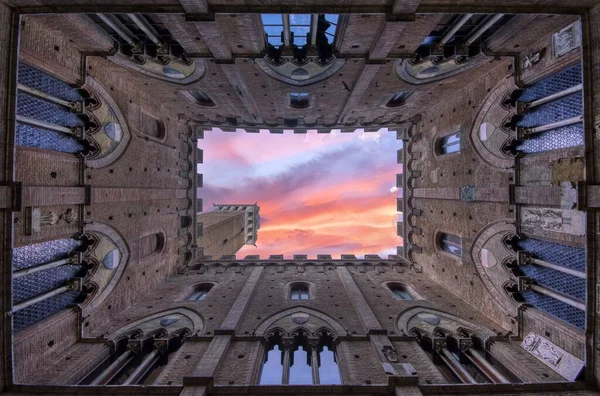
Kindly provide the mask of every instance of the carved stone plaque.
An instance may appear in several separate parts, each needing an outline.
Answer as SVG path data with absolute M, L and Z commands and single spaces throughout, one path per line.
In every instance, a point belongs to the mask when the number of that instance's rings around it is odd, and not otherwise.
M 308 314 L 304 313 L 294 313 L 291 318 L 294 323 L 301 325 L 309 321 L 310 316 Z
M 564 55 L 580 46 L 582 42 L 582 33 L 580 21 L 577 21 L 552 35 L 552 49 L 553 57 L 557 58 Z
M 549 231 L 574 235 L 585 235 L 586 229 L 586 216 L 584 212 L 575 210 L 570 210 L 543 208 L 526 208 L 521 208 L 520 215 L 522 225 L 539 228 Z
M 532 332 L 527 335 L 521 343 L 521 347 L 530 353 L 547 366 L 568 380 L 573 381 L 576 379 L 584 366 L 584 362 L 554 344 L 548 340 Z

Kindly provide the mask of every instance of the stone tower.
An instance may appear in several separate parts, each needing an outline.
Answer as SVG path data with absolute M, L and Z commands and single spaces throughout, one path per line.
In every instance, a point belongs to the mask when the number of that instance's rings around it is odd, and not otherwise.
M 0 269 L 0 393 L 11 395 L 312 395 L 597 395 L 600 369 L 598 221 L 600 216 L 600 5 L 597 0 L 272 0 L 0 0 L 0 189 Z M 403 143 L 397 154 L 397 216 L 398 255 L 330 256 L 234 256 L 241 245 L 257 243 L 259 205 L 219 205 L 202 214 L 205 180 L 196 167 L 207 158 L 197 142 L 216 128 L 229 135 L 246 133 L 277 134 L 388 132 Z
M 214 204 L 213 211 L 197 214 L 197 222 L 202 225 L 203 234 L 198 243 L 203 250 L 203 255 L 217 259 L 223 256 L 234 255 L 246 244 L 255 245 L 258 238 L 258 231 L 260 224 L 259 206 L 256 204 L 248 205 Z

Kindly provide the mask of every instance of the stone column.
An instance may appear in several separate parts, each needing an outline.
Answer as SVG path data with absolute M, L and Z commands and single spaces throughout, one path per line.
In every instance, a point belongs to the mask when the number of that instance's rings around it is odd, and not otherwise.
M 89 385 L 103 385 L 110 380 L 113 376 L 130 362 L 134 357 L 133 352 L 128 348 L 124 353 L 119 356 L 111 365 L 101 372 L 99 376 L 94 379 Z
M 285 339 L 282 341 L 283 353 L 284 351 L 283 363 L 282 385 L 289 385 L 290 376 L 291 362 L 291 358 L 293 351 L 294 344 L 293 339 Z
M 311 357 L 311 365 L 313 381 L 313 384 L 320 384 L 319 369 L 319 361 L 320 343 L 320 339 L 309 339 L 309 346 Z

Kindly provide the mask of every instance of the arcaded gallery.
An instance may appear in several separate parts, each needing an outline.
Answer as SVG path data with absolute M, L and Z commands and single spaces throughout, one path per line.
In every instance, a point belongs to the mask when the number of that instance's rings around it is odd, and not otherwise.
M 591 0 L 0 0 L 0 158 L 4 165 L 0 187 L 1 247 L 0 393 L 10 395 L 243 395 L 358 396 L 499 395 L 597 395 L 600 389 L 600 256 L 600 1 Z

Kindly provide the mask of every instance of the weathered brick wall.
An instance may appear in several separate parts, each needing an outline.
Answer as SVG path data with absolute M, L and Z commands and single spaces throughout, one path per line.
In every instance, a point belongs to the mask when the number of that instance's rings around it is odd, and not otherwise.
M 471 144 L 471 129 L 482 102 L 500 80 L 508 77 L 511 72 L 511 62 L 499 60 L 492 71 L 467 85 L 452 98 L 424 113 L 421 120 L 416 126 L 415 134 L 422 134 L 422 139 L 412 145 L 412 153 L 416 159 L 414 167 L 421 173 L 415 180 L 415 196 L 421 195 L 425 198 L 413 198 L 413 206 L 423 211 L 423 216 L 415 218 L 416 225 L 422 232 L 413 234 L 413 242 L 424 250 L 415 256 L 418 264 L 422 266 L 425 274 L 489 317 L 508 328 L 512 325 L 505 313 L 497 307 L 497 302 L 487 290 L 481 281 L 470 254 L 474 238 L 484 227 L 496 220 L 513 216 L 507 200 L 503 202 L 463 202 L 458 199 L 460 186 L 495 187 L 506 192 L 513 177 L 512 172 L 492 167 L 482 161 Z M 462 260 L 441 250 L 436 240 L 437 231 L 462 237 Z M 460 153 L 441 155 L 436 154 L 436 140 L 457 131 L 461 132 Z M 446 198 L 426 198 L 426 196 Z
M 209 344 L 209 341 L 203 341 L 187 340 L 179 349 L 179 350 L 169 357 L 169 362 L 154 383 L 160 385 L 182 385 L 182 381 L 183 377 L 190 374 L 196 367 L 200 361 Z
M 525 353 L 521 347 L 519 342 L 511 341 L 496 341 L 491 343 L 490 348 L 490 353 L 508 368 L 516 367 L 520 368 L 514 373 L 525 382 L 562 382 L 564 378 L 544 364 L 530 353 Z
M 14 383 L 24 383 L 34 379 L 39 372 L 40 367 L 54 366 L 77 340 L 78 315 L 74 308 L 60 312 L 19 332 L 14 335 Z
M 583 360 L 585 355 L 585 339 L 583 333 L 577 329 L 570 326 L 535 308 L 530 308 L 525 311 L 523 315 L 523 332 L 526 336 L 529 332 L 533 332 L 549 340 L 566 351 Z
M 262 353 L 261 342 L 260 340 L 248 341 L 238 340 L 240 341 L 233 341 L 229 347 L 223 359 L 223 362 L 217 371 L 214 381 L 215 385 L 231 385 L 248 384 L 253 383 L 253 375 L 257 367 L 261 365 L 264 359 Z
M 399 362 L 404 363 L 410 363 L 416 371 L 419 378 L 419 384 L 440 384 L 447 383 L 447 381 L 440 371 L 437 368 L 430 358 L 415 341 L 392 342 L 399 355 Z
M 342 380 L 344 383 L 357 384 L 387 384 L 387 377 L 382 367 L 376 352 L 370 341 L 356 341 L 343 341 L 339 343 L 336 353 L 340 356 L 340 360 L 346 361 L 346 365 L 340 368 L 342 375 Z

